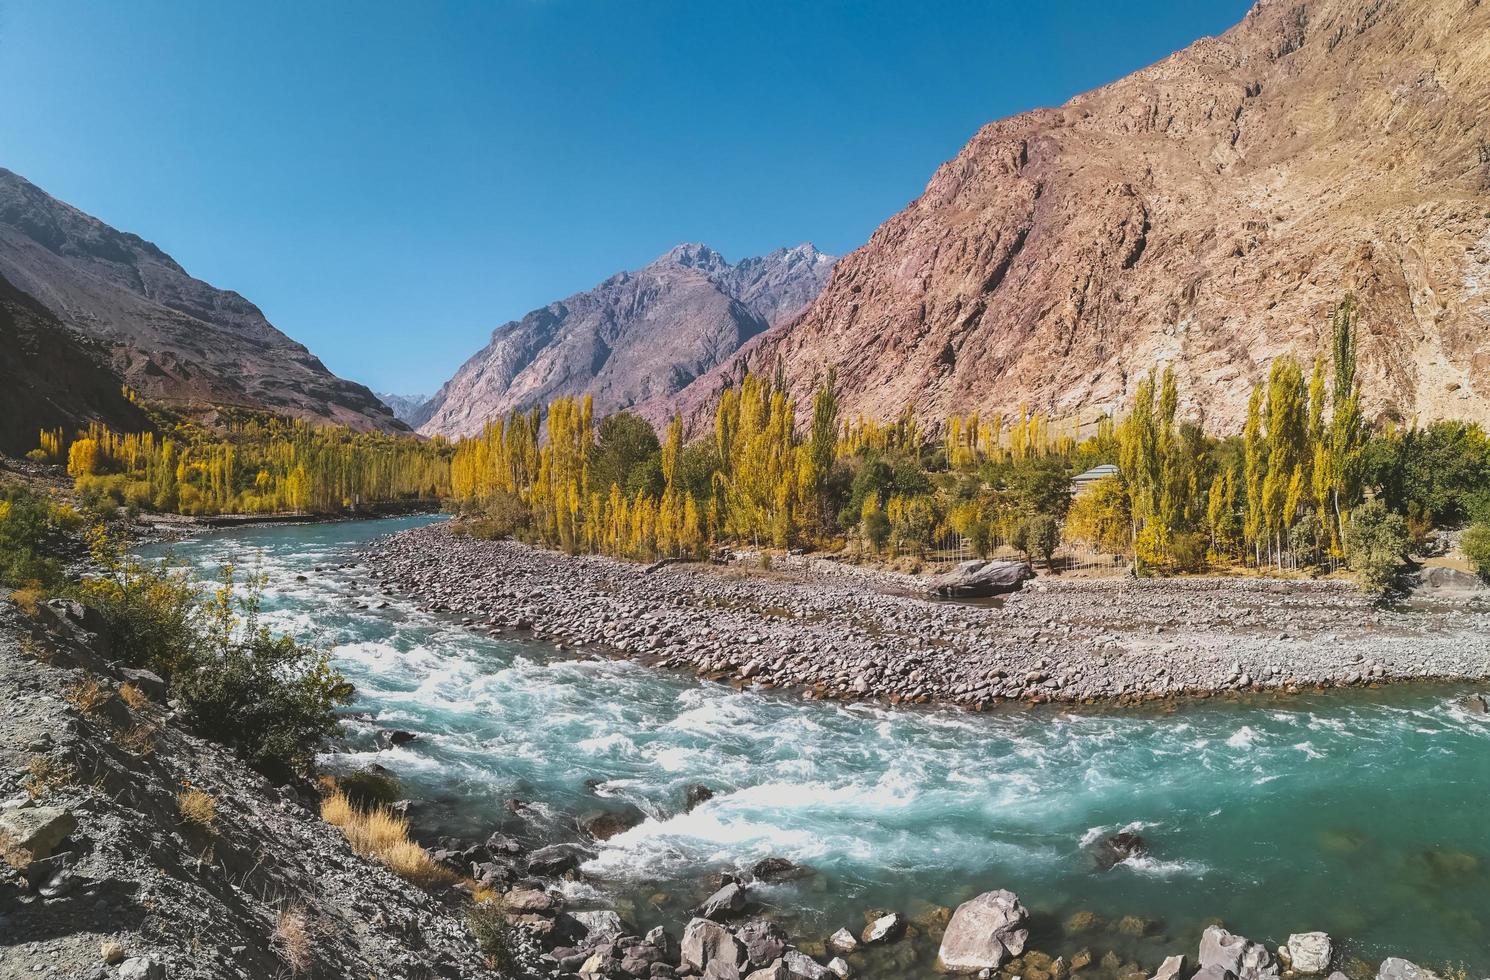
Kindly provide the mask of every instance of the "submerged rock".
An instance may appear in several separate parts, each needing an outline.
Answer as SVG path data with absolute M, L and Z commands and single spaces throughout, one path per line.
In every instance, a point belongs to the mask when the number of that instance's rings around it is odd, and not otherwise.
M 1390 956 L 1380 964 L 1376 980 L 1439 980 L 1438 975 L 1407 960 Z
M 1179 980 L 1183 972 L 1185 959 L 1183 955 L 1174 955 L 1166 958 L 1160 966 L 1151 980 Z
M 807 877 L 812 873 L 810 869 L 798 865 L 786 859 L 777 857 L 769 857 L 756 862 L 751 868 L 751 874 L 756 880 L 764 882 L 782 882 Z
M 1100 839 L 1089 846 L 1089 853 L 1098 870 L 1104 872 L 1109 871 L 1118 864 L 1132 857 L 1148 854 L 1148 846 L 1143 837 L 1136 833 L 1124 831 Z
M 986 969 L 996 970 L 1007 960 L 1023 953 L 1028 937 L 1028 913 L 1013 892 L 1001 889 L 984 893 L 962 904 L 955 910 L 943 936 L 938 958 L 941 968 L 951 972 L 975 972 Z

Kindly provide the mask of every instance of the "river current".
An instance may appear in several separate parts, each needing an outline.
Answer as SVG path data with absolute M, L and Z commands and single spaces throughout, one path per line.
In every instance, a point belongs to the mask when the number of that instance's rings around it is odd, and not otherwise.
M 707 890 L 707 875 L 774 855 L 808 866 L 814 875 L 760 892 L 796 935 L 822 937 L 844 924 L 858 932 L 868 908 L 900 909 L 915 918 L 994 886 L 1013 889 L 1035 916 L 1031 945 L 1054 954 L 1086 949 L 1151 969 L 1169 952 L 1193 956 L 1200 931 L 1209 920 L 1274 946 L 1293 932 L 1323 930 L 1372 967 L 1387 954 L 1490 972 L 1490 723 L 1463 708 L 1464 689 L 1424 686 L 1133 709 L 1014 708 L 985 714 L 802 701 L 788 692 L 752 692 L 538 643 L 479 634 L 378 590 L 362 568 L 343 568 L 370 539 L 432 519 L 405 518 L 334 524 L 262 527 L 215 533 L 165 548 L 209 575 L 223 561 L 269 573 L 265 623 L 328 650 L 359 692 L 353 710 L 419 737 L 397 748 L 379 749 L 372 724 L 352 724 L 347 743 L 323 759 L 332 770 L 376 762 L 395 772 L 416 804 L 416 826 L 429 833 L 571 833 L 576 817 L 628 802 L 649 819 L 601 845 L 573 899 L 605 897 L 643 928 L 662 921 L 675 928 Z M 1090 858 L 1090 841 L 1126 828 L 1142 834 L 1151 852 L 1102 872 Z M 935 950 L 914 944 L 870 972 L 886 976 L 920 974 Z M 712 788 L 714 798 L 685 813 L 683 792 L 692 783 Z M 1085 910 L 1106 923 L 1078 931 L 1072 917 Z

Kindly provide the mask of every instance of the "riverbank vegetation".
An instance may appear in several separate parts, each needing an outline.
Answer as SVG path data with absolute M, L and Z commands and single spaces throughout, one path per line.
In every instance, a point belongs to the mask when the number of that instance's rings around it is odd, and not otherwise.
M 220 412 L 212 428 L 173 416 L 159 415 L 159 432 L 119 433 L 97 424 L 66 442 L 61 431 L 43 432 L 33 459 L 66 464 L 81 500 L 145 510 L 193 515 L 302 513 L 333 514 L 389 502 L 438 501 L 448 494 L 450 446 L 443 440 L 428 440 L 322 426 L 263 413 Z
M 349 702 L 353 690 L 324 653 L 273 633 L 259 621 L 264 577 L 224 567 L 217 582 L 209 587 L 169 560 L 149 563 L 120 549 L 100 524 L 85 525 L 83 515 L 71 506 L 18 487 L 0 487 L 0 580 L 25 613 L 63 622 L 68 602 L 79 604 L 88 631 L 105 635 L 110 657 L 124 667 L 149 669 L 168 684 L 181 719 L 199 735 L 230 747 L 258 770 L 280 781 L 308 771 L 322 742 L 338 729 L 337 708 Z M 86 557 L 84 572 L 68 574 L 56 556 L 73 552 Z M 50 599 L 64 600 L 61 612 L 39 608 Z
M 1180 419 L 1180 396 L 1172 370 L 1149 373 L 1125 417 L 1058 423 L 1028 409 L 1007 417 L 952 416 L 936 431 L 923 430 L 910 408 L 892 422 L 840 418 L 831 371 L 814 395 L 811 417 L 801 425 L 782 381 L 749 375 L 722 395 L 710 434 L 688 443 L 676 418 L 659 438 L 643 420 L 624 411 L 594 424 L 588 400 L 560 399 L 543 412 L 515 413 L 456 446 L 451 466 L 451 498 L 471 516 L 472 533 L 516 537 L 574 552 L 600 552 L 639 559 L 704 554 L 712 545 L 855 547 L 880 555 L 987 556 L 1007 547 L 1050 562 L 1063 541 L 1130 560 L 1141 572 L 1196 572 L 1215 565 L 1332 571 L 1348 564 L 1369 584 L 1381 585 L 1434 526 L 1490 519 L 1490 444 L 1479 426 L 1456 422 L 1371 428 L 1363 417 L 1357 367 L 1355 303 L 1348 296 L 1331 316 L 1330 349 L 1307 363 L 1280 356 L 1252 394 L 1240 433 L 1208 434 L 1201 419 Z M 1102 463 L 1115 469 L 1072 496 L 1072 477 Z

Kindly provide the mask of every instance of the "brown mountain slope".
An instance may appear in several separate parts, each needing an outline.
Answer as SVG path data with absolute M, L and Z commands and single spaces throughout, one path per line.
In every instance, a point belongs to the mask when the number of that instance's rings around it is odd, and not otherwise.
M 1328 308 L 1348 289 L 1361 300 L 1363 370 L 1373 411 L 1400 416 L 1490 418 L 1490 4 L 1474 0 L 1262 0 L 1236 28 L 1056 109 L 1033 111 L 988 125 L 932 178 L 923 194 L 837 265 L 830 284 L 800 319 L 768 333 L 685 392 L 677 403 L 698 414 L 727 380 L 781 361 L 799 399 L 835 364 L 847 409 L 886 417 L 908 402 L 933 419 L 949 411 L 1016 411 L 1023 402 L 1063 417 L 1118 408 L 1151 364 L 1174 363 L 1191 408 L 1216 425 L 1235 425 L 1270 357 L 1291 350 L 1308 359 L 1324 347 Z
M 40 429 L 62 428 L 68 435 L 96 420 L 123 431 L 142 431 L 150 426 L 146 415 L 122 394 L 120 379 L 106 366 L 107 350 L 70 332 L 40 304 L 0 276 L 0 452 L 19 455 L 38 447 Z
M 341 424 L 360 430 L 408 431 L 367 388 L 334 376 L 305 348 L 271 326 L 257 307 L 236 293 L 215 288 L 188 275 L 174 260 L 146 240 L 117 230 L 56 199 L 10 171 L 0 168 L 0 275 L 43 304 L 66 325 L 109 345 L 114 367 L 130 385 L 150 399 L 181 406 L 226 405 L 267 409 L 314 421 Z
M 457 436 L 477 433 L 486 421 L 564 396 L 593 395 L 596 418 L 650 399 L 666 399 L 731 355 L 748 339 L 798 313 L 821 289 L 835 260 L 807 244 L 731 264 L 707 245 L 681 244 L 638 271 L 618 273 L 590 290 L 536 310 L 493 331 L 490 342 L 467 361 L 413 417 L 422 434 Z

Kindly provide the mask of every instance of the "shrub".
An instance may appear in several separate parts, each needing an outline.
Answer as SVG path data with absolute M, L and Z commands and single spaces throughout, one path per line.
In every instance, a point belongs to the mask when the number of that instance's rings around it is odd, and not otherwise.
M 390 773 L 381 772 L 374 769 L 366 769 L 346 774 L 336 780 L 336 785 L 355 807 L 366 807 L 378 804 L 390 804 L 398 800 L 403 794 L 397 778 Z
M 0 584 L 14 587 L 29 586 L 44 588 L 60 582 L 61 566 L 54 557 L 68 529 L 70 508 L 65 511 L 38 494 L 19 486 L 0 486 Z
M 1177 571 L 1191 573 L 1203 571 L 1207 564 L 1207 540 L 1203 535 L 1186 532 L 1174 535 L 1171 545 L 1174 566 Z
M 1490 523 L 1476 523 L 1467 528 L 1461 537 L 1461 549 L 1465 557 L 1478 574 L 1483 578 L 1490 580 Z
M 197 788 L 188 788 L 177 795 L 177 808 L 184 822 L 212 831 L 216 815 L 214 797 Z
M 156 729 L 153 725 L 146 723 L 140 723 L 120 732 L 118 738 L 119 744 L 127 750 L 137 755 L 148 756 L 154 752 L 156 745 L 155 741 Z
M 494 897 L 484 900 L 478 895 L 478 900 L 466 911 L 467 926 L 482 952 L 486 954 L 488 966 L 501 976 L 523 976 L 526 961 L 531 957 L 525 935 L 511 922 L 507 909 L 500 898 Z
M 186 569 L 173 565 L 168 558 L 152 565 L 118 550 L 99 527 L 92 532 L 90 546 L 98 574 L 88 576 L 69 590 L 74 597 L 97 610 L 106 620 L 116 651 L 123 660 L 134 666 L 146 666 L 169 678 L 192 663 L 199 643 L 198 617 L 201 600 L 200 592 Z
M 1355 509 L 1351 514 L 1344 532 L 1347 563 L 1369 590 L 1383 591 L 1390 585 L 1404 562 L 1409 540 L 1409 532 L 1405 521 L 1400 515 L 1391 513 L 1380 500 L 1372 500 Z

